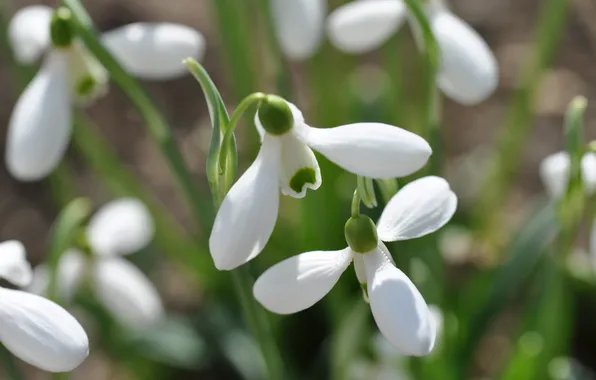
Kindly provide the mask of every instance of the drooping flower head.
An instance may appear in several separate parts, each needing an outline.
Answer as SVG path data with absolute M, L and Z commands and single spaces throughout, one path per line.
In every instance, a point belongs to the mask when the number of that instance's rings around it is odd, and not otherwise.
M 564 196 L 567 191 L 570 173 L 570 158 L 567 152 L 562 151 L 553 154 L 543 159 L 540 165 L 539 172 L 542 181 L 549 196 L 555 199 L 559 199 Z M 586 195 L 593 195 L 596 191 L 596 153 L 588 152 L 582 157 L 580 165 L 582 181 Z
M 49 300 L 36 295 L 20 291 L 0 287 L 0 341 L 9 351 L 22 360 L 45 371 L 54 372 L 68 372 L 79 366 L 88 355 L 89 349 L 88 337 L 82 327 L 75 318 L 60 306 Z M 32 278 L 31 268 L 25 257 L 25 248 L 19 241 L 7 241 L 0 244 L 0 277 L 18 286 L 27 286 Z
M 272 233 L 277 219 L 279 203 L 279 192 L 297 198 L 304 197 L 307 189 L 317 190 L 322 182 L 321 172 L 313 150 L 317 151 L 342 168 L 354 174 L 372 178 L 390 178 L 407 176 L 423 167 L 431 154 L 431 148 L 424 139 L 403 129 L 382 123 L 357 123 L 326 129 L 313 128 L 307 125 L 302 114 L 297 107 L 276 96 L 269 95 L 264 100 L 255 117 L 255 124 L 262 138 L 262 144 L 256 159 L 234 185 L 226 196 L 217 214 L 209 241 L 211 254 L 217 268 L 221 270 L 230 270 L 251 260 L 261 252 Z
M 6 150 L 6 165 L 12 176 L 23 181 L 33 181 L 42 179 L 54 170 L 63 157 L 70 140 L 73 106 L 86 104 L 107 92 L 108 74 L 75 36 L 71 26 L 70 11 L 64 8 L 54 9 L 44 6 L 33 6 L 20 9 L 10 21 L 8 31 L 9 40 L 16 59 L 23 64 L 32 64 L 45 53 L 45 57 L 39 71 L 23 92 L 15 106 L 9 122 Z M 113 30 L 101 36 L 102 42 L 121 64 L 134 75 L 148 79 L 168 79 L 186 73 L 181 60 L 187 57 L 203 58 L 205 41 L 200 33 L 185 26 L 166 23 L 135 23 Z
M 120 256 L 137 252 L 147 246 L 153 238 L 154 228 L 152 218 L 143 203 L 133 198 L 124 198 L 107 203 L 92 217 L 86 230 L 86 237 L 92 252 L 86 253 L 78 249 L 70 249 L 62 255 L 57 270 L 57 286 L 59 295 L 66 301 L 70 301 L 77 291 L 86 275 L 89 274 L 90 282 L 95 295 L 120 323 L 131 328 L 141 328 L 150 326 L 161 319 L 164 313 L 162 302 L 154 285 L 136 266 Z M 33 285 L 29 288 L 33 293 L 46 294 L 49 281 L 48 268 L 42 265 L 35 268 Z
M 321 43 L 324 35 L 324 21 L 327 8 L 327 0 L 272 0 L 271 2 L 274 30 L 281 49 L 285 56 L 293 60 L 304 60 L 312 57 Z
M 450 220 L 457 206 L 457 198 L 443 178 L 429 176 L 412 182 L 404 187 L 389 201 L 376 226 L 367 216 L 361 215 L 349 219 L 345 228 L 348 247 L 338 251 L 316 251 L 303 253 L 285 260 L 268 269 L 255 282 L 253 292 L 256 299 L 267 309 L 278 314 L 290 314 L 309 308 L 325 296 L 332 288 L 349 265 L 353 262 L 357 278 L 366 287 L 372 313 L 380 332 L 403 354 L 417 356 L 427 355 L 434 347 L 437 327 L 423 297 L 409 278 L 398 268 L 384 243 L 418 238 L 438 230 Z
M 474 29 L 450 11 L 442 0 L 430 0 L 426 6 L 427 16 L 440 51 L 440 64 L 437 80 L 438 85 L 447 96 L 463 105 L 470 105 L 482 102 L 495 91 L 498 84 L 498 68 L 496 60 L 488 45 Z M 374 50 L 386 42 L 401 26 L 408 17 L 407 8 L 402 0 L 356 0 L 339 7 L 328 17 L 328 34 L 333 45 L 346 53 L 359 54 Z M 420 34 L 419 27 L 411 16 L 410 19 L 415 35 Z

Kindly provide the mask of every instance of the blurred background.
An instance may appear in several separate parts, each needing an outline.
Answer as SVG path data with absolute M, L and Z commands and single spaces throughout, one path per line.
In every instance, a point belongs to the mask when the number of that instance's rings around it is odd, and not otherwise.
M 569 0 L 565 24 L 546 64 L 534 66 L 540 18 L 549 0 L 451 0 L 451 9 L 483 36 L 499 61 L 499 89 L 487 100 L 477 106 L 463 106 L 444 98 L 440 128 L 444 146 L 441 153 L 444 174 L 461 201 L 456 218 L 432 238 L 391 247 L 399 266 L 411 276 L 430 304 L 440 304 L 444 322 L 444 338 L 439 351 L 428 358 L 407 361 L 394 355 L 376 335 L 377 331 L 352 273 L 346 274 L 326 299 L 308 310 L 285 318 L 267 314 L 289 371 L 295 379 L 592 379 L 596 364 L 596 289 L 589 275 L 578 280 L 572 272 L 563 297 L 545 294 L 539 258 L 547 234 L 543 217 L 546 198 L 538 170 L 541 159 L 564 148 L 563 117 L 570 100 L 577 95 L 585 96 L 589 103 L 585 116 L 586 142 L 596 138 L 596 27 L 596 3 L 592 0 Z M 146 332 L 130 332 L 93 305 L 83 303 L 72 309 L 90 334 L 92 345 L 90 358 L 70 375 L 72 379 L 264 379 L 258 350 L 244 326 L 228 273 L 217 273 L 206 250 L 209 231 L 194 222 L 192 213 L 139 116 L 124 94 L 112 83 L 110 92 L 85 110 L 98 133 L 153 202 L 163 207 L 179 221 L 174 227 L 187 237 L 200 240 L 198 277 L 193 266 L 169 260 L 167 244 L 153 245 L 130 257 L 154 281 L 168 311 L 168 320 Z M 299 105 L 311 126 L 328 127 L 362 120 L 385 122 L 416 131 L 424 121 L 421 60 L 408 27 L 404 28 L 377 52 L 359 56 L 344 55 L 325 42 L 315 56 L 303 62 L 291 62 L 280 55 L 268 18 L 266 0 L 91 0 L 84 2 L 98 29 L 104 31 L 135 21 L 170 21 L 192 26 L 205 35 L 207 48 L 203 63 L 231 111 L 249 93 L 258 91 L 281 94 Z M 22 240 L 34 265 L 45 261 L 53 219 L 70 196 L 89 196 L 96 208 L 122 194 L 117 185 L 106 183 L 89 162 L 81 144 L 73 143 L 60 170 L 60 178 L 33 183 L 18 183 L 0 165 L 0 240 Z M 344 247 L 343 227 L 356 180 L 320 157 L 324 179 L 322 188 L 300 201 L 283 196 L 281 218 L 266 249 L 250 269 L 256 275 L 287 256 L 313 249 L 338 249 Z M 205 201 L 204 218 L 212 221 L 214 214 L 205 173 L 205 160 L 211 129 L 205 99 L 197 82 L 189 75 L 166 82 L 144 82 L 172 127 L 180 149 Z M 477 238 L 478 199 L 496 147 L 515 113 L 527 84 L 528 68 L 539 75 L 527 117 L 519 119 L 527 132 L 515 161 L 512 185 L 503 195 L 497 210 L 500 216 L 491 239 Z M 4 155 L 7 122 L 21 89 L 5 49 L 0 56 L 0 155 Z M 250 122 L 238 128 L 240 173 L 256 156 L 259 142 Z M 5 22 L 19 8 L 40 2 L 1 0 Z M 588 231 L 583 227 L 576 241 L 577 250 L 587 251 Z M 24 365 L 28 379 L 44 379 L 48 376 Z M 343 1 L 329 0 L 329 12 Z M 381 207 L 369 212 L 378 217 Z

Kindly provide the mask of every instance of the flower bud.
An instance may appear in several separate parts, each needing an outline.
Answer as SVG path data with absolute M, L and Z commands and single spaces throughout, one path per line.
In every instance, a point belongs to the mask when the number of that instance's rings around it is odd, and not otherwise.
M 258 117 L 264 129 L 269 133 L 273 135 L 282 135 L 289 131 L 294 126 L 294 120 L 292 112 L 287 102 L 281 97 L 274 95 L 267 95 L 263 100 L 258 111 Z
M 367 253 L 378 247 L 378 238 L 375 224 L 368 216 L 362 215 L 357 215 L 359 216 L 349 218 L 345 226 L 345 237 L 348 244 L 353 251 L 357 253 Z
M 53 47 L 61 48 L 70 47 L 73 39 L 72 18 L 71 10 L 61 7 L 54 11 L 50 26 L 50 34 Z

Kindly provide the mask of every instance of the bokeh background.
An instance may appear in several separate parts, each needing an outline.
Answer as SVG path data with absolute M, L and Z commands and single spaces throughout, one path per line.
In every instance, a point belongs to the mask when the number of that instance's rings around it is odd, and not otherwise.
M 537 171 L 542 158 L 563 148 L 563 115 L 573 96 L 584 95 L 590 102 L 584 119 L 587 141 L 596 137 L 596 59 L 596 3 L 591 0 L 569 0 L 569 14 L 551 64 L 544 70 L 533 108 L 530 132 L 515 168 L 514 182 L 502 203 L 497 245 L 488 249 L 471 238 L 471 218 L 485 172 L 525 74 L 523 68 L 531 62 L 537 24 L 546 0 L 451 0 L 452 10 L 482 34 L 499 60 L 500 78 L 498 91 L 482 104 L 470 108 L 445 99 L 441 129 L 445 145 L 443 153 L 444 174 L 460 198 L 458 218 L 437 237 L 446 269 L 441 286 L 448 290 L 454 305 L 470 302 L 464 309 L 483 308 L 495 283 L 477 285 L 478 275 L 497 273 L 509 240 L 525 223 L 545 194 Z M 342 55 L 326 43 L 315 57 L 301 64 L 280 59 L 261 0 L 89 0 L 84 3 L 100 31 L 137 21 L 166 21 L 182 23 L 199 29 L 208 41 L 203 63 L 231 110 L 246 94 L 255 91 L 281 93 L 300 105 L 311 125 L 325 127 L 363 120 L 383 121 L 415 130 L 421 121 L 420 59 L 407 27 L 377 52 L 358 57 Z M 138 337 L 87 311 L 79 310 L 92 339 L 91 357 L 72 374 L 72 379 L 263 379 L 257 350 L 245 330 L 228 276 L 205 266 L 203 282 L 193 277 L 188 267 L 168 260 L 163 250 L 153 246 L 131 257 L 155 282 L 173 319 L 172 324 Z M 567 292 L 570 330 L 558 355 L 576 359 L 554 364 L 550 356 L 533 375 L 507 370 L 512 367 L 520 350 L 539 350 L 550 345 L 549 338 L 524 334 L 524 324 L 536 284 L 523 281 L 516 295 L 491 320 L 490 328 L 475 349 L 465 375 L 441 375 L 441 370 L 416 372 L 419 362 L 410 363 L 418 379 L 499 379 L 592 378 L 590 368 L 596 368 L 596 291 L 587 285 Z M 358 285 L 348 272 L 328 299 L 309 310 L 287 318 L 270 315 L 284 357 L 298 379 L 373 379 L 372 375 L 359 375 L 358 363 L 378 363 L 378 355 L 369 341 L 375 328 L 369 315 L 363 312 Z M 25 243 L 32 264 L 42 263 L 48 250 L 51 224 L 69 194 L 90 197 L 97 207 L 114 197 L 114 193 L 90 167 L 81 151 L 72 146 L 62 170 L 68 176 L 67 188 L 56 188 L 54 180 L 20 184 L 0 165 L 0 240 L 17 239 Z M 186 236 L 198 238 L 205 245 L 209 232 L 196 225 L 186 202 L 133 106 L 114 84 L 109 93 L 85 111 L 122 162 L 154 200 L 174 214 Z M 354 179 L 323 161 L 324 184 L 319 193 L 310 193 L 304 201 L 283 199 L 282 218 L 265 252 L 252 268 L 255 274 L 284 257 L 309 249 L 335 249 L 343 246 L 343 224 L 347 217 Z M 214 218 L 204 169 L 210 126 L 205 100 L 198 84 L 190 75 L 164 83 L 144 83 L 172 126 L 177 142 L 205 200 L 205 219 Z M 367 333 L 353 336 L 363 341 L 339 376 L 330 365 L 336 333 L 348 318 L 361 319 Z M 0 155 L 4 154 L 6 127 L 20 88 L 5 50 L 0 57 Z M 258 149 L 257 137 L 250 123 L 243 123 L 238 132 L 241 171 L 246 168 Z M 8 19 L 16 9 L 38 2 L 2 0 L 3 19 Z M 244 30 L 242 46 L 230 50 L 230 34 Z M 565 365 L 573 367 L 574 377 L 554 377 Z M 394 249 L 398 262 L 415 271 L 416 264 L 400 259 L 401 248 Z M 28 379 L 44 379 L 48 376 L 27 368 Z M 578 236 L 577 246 L 586 250 L 586 231 Z M 231 28 L 224 23 L 232 19 L 242 21 L 241 27 Z M 403 249 L 411 252 L 424 247 L 415 244 Z M 343 1 L 329 0 L 330 11 Z M 475 286 L 479 289 L 475 297 L 467 297 Z M 385 379 L 402 379 L 394 373 Z M 402 87 L 396 96 L 396 84 Z

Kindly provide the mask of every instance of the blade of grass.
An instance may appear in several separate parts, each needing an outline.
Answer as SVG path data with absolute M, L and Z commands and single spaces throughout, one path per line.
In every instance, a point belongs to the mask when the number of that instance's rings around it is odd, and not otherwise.
M 201 196 L 195 189 L 192 178 L 186 166 L 172 134 L 171 128 L 149 95 L 138 82 L 138 81 L 125 71 L 118 61 L 104 48 L 99 39 L 88 14 L 79 0 L 62 0 L 62 4 L 72 12 L 72 21 L 78 36 L 88 49 L 109 73 L 112 79 L 129 98 L 144 119 L 147 131 L 156 143 L 174 175 L 183 192 L 190 204 L 197 222 L 206 232 L 210 227 L 203 215 Z
M 488 175 L 481 186 L 481 196 L 475 209 L 474 224 L 477 228 L 478 236 L 490 246 L 497 246 L 499 237 L 496 232 L 500 229 L 503 205 L 508 194 L 520 161 L 529 134 L 532 128 L 535 104 L 540 89 L 540 85 L 546 71 L 551 64 L 557 50 L 567 18 L 568 10 L 568 0 L 548 0 L 542 9 L 533 49 L 529 58 L 519 78 L 519 85 L 512 102 L 503 128 L 500 135 Z

